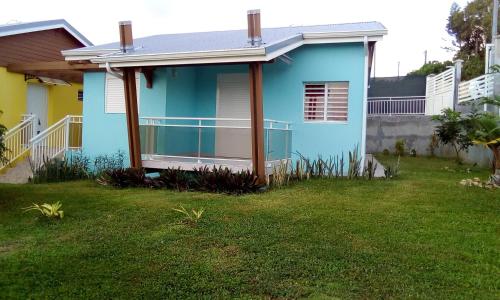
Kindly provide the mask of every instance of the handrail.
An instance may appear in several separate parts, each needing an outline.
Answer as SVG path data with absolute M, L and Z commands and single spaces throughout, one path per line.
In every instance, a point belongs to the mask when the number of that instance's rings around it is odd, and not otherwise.
M 9 130 L 4 137 L 4 144 L 8 150 L 6 156 L 8 161 L 5 165 L 0 163 L 0 169 L 2 169 L 16 160 L 27 152 L 30 148 L 30 140 L 34 134 L 34 125 L 35 115 L 30 115 L 17 125 Z
M 77 145 L 77 147 L 70 147 L 70 140 L 75 133 L 80 137 L 81 135 L 81 128 L 77 128 L 78 132 L 72 132 L 73 127 L 69 124 L 82 124 L 82 116 L 68 115 L 63 118 L 37 135 L 30 140 L 32 163 L 36 169 L 37 168 L 42 167 L 46 159 L 51 159 L 69 150 L 80 149 L 82 145 Z
M 140 117 L 140 119 L 159 120 L 188 120 L 199 121 L 197 120 L 206 121 L 251 121 L 251 119 L 247 118 L 222 118 L 200 117 L 201 118 L 193 117 L 151 117 L 147 116 L 149 117 Z M 287 124 L 293 124 L 291 123 L 292 122 L 269 119 L 264 119 L 264 121 L 269 122 Z

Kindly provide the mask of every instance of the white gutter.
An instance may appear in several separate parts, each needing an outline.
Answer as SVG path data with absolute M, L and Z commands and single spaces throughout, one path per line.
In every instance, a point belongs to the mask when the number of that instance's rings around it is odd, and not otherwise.
M 107 64 L 105 64 L 107 72 L 114 76 L 115 77 L 120 79 L 123 80 L 123 76 L 122 73 L 120 73 L 116 71 L 111 68 L 108 62 L 105 63 Z
M 364 68 L 363 77 L 364 75 L 363 82 L 364 82 L 363 87 L 362 115 L 361 146 L 360 152 L 361 156 L 361 173 L 364 167 L 366 152 L 366 138 L 367 116 L 367 109 L 368 87 L 368 79 L 370 75 L 368 72 L 368 63 L 369 59 L 368 58 L 369 54 L 368 43 L 368 38 L 366 35 L 364 38 Z

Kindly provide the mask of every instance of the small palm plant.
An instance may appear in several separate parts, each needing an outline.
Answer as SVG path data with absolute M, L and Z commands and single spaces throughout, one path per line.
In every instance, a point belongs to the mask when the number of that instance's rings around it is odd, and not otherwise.
M 500 118 L 496 116 L 489 114 L 483 114 L 475 120 L 475 125 L 476 130 L 472 134 L 472 140 L 474 144 L 481 145 L 491 150 L 493 154 L 494 158 L 494 166 L 495 170 L 492 179 L 496 184 L 500 184 Z
M 201 218 L 204 212 L 204 209 L 202 208 L 198 210 L 192 209 L 191 213 L 186 210 L 183 206 L 180 206 L 180 208 L 175 208 L 171 209 L 182 214 L 185 215 L 185 221 L 191 224 L 197 224 L 198 222 Z
M 33 210 L 38 211 L 44 216 L 51 219 L 62 219 L 64 216 L 64 212 L 59 209 L 63 206 L 62 205 L 58 200 L 58 202 L 50 204 L 46 203 L 40 205 L 38 204 L 33 203 L 33 205 L 25 208 L 23 209 L 25 212 Z

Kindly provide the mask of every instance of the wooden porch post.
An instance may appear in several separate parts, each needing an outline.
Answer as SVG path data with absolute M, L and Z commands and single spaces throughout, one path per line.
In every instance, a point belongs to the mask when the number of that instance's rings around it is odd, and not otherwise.
M 123 77 L 125 93 L 125 98 L 126 114 L 128 134 L 129 146 L 130 166 L 134 168 L 141 168 L 142 166 L 141 154 L 140 145 L 139 122 L 137 102 L 136 77 L 134 68 L 123 68 Z
M 252 62 L 249 65 L 250 102 L 251 108 L 251 126 L 252 148 L 252 160 L 253 170 L 258 177 L 259 183 L 266 183 L 264 145 L 264 127 L 263 106 L 262 83 L 262 62 Z M 248 41 L 251 47 L 260 47 L 262 39 L 261 33 L 260 10 L 250 10 L 247 12 L 248 28 Z
M 263 107 L 262 84 L 262 63 L 249 63 L 249 70 L 250 94 L 251 116 L 252 156 L 253 169 L 259 179 L 260 184 L 266 182 L 265 166 L 264 143 L 264 126 Z
M 139 129 L 139 122 L 137 102 L 137 92 L 136 83 L 135 68 L 132 67 L 122 68 L 123 72 L 123 77 L 125 97 L 126 115 L 128 135 L 129 148 L 130 166 L 134 168 L 141 168 L 142 166 Z M 119 22 L 120 42 L 120 47 L 122 52 L 125 53 L 134 51 L 132 33 L 132 26 L 130 21 Z

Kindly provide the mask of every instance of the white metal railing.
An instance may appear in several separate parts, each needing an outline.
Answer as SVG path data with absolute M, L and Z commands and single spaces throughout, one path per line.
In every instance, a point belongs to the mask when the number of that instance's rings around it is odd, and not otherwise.
M 426 81 L 426 102 L 425 115 L 433 115 L 440 114 L 443 109 L 448 108 L 453 108 L 454 103 L 455 89 L 456 84 L 455 67 L 450 67 L 445 71 L 436 75 L 431 75 L 427 76 Z
M 30 140 L 31 148 L 31 162 L 34 168 L 42 167 L 45 161 L 61 155 L 64 155 L 65 151 L 81 149 L 82 125 L 82 116 L 67 115 L 67 116 L 57 122 Z
M 251 142 L 250 119 L 236 118 L 203 118 L 181 117 L 140 117 L 141 137 L 141 151 L 145 158 L 149 159 L 156 155 L 175 157 L 180 159 L 195 158 L 199 162 L 216 159 L 221 160 L 238 160 L 242 161 L 246 159 L 239 151 L 246 149 L 245 144 Z M 291 122 L 265 119 L 264 124 L 265 135 L 264 141 L 266 160 L 272 161 L 276 160 L 287 159 L 291 158 Z M 221 148 L 228 147 L 222 150 L 223 154 L 213 153 L 216 142 Z
M 499 77 L 500 75 L 499 73 L 493 73 L 489 74 L 486 74 L 464 82 L 460 82 L 458 89 L 458 102 L 460 103 L 468 101 L 475 100 L 485 97 L 489 97 L 493 96 L 494 92 L 495 83 L 495 79 Z
M 426 96 L 403 96 L 399 97 L 368 97 L 368 114 L 371 115 L 421 115 L 425 114 L 425 106 Z
M 16 160 L 23 155 L 29 150 L 30 146 L 30 141 L 34 135 L 35 126 L 34 125 L 35 115 L 23 115 L 22 122 L 17 125 L 8 131 L 7 132 L 4 137 L 4 142 L 7 149 L 6 156 L 6 164 L 2 164 L 0 161 L 0 170 Z

